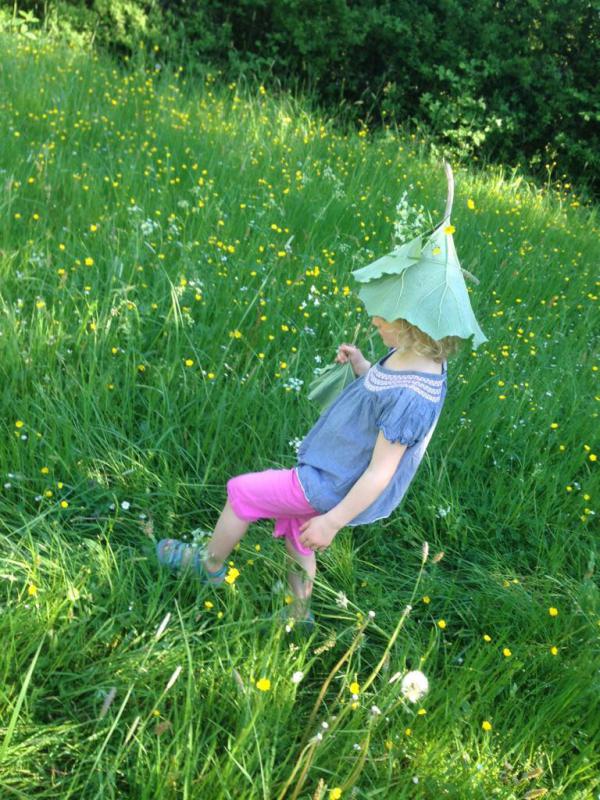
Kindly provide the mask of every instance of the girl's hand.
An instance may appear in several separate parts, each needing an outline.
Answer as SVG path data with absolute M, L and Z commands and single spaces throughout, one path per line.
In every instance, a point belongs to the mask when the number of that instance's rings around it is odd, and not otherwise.
M 335 361 L 342 364 L 350 362 L 355 375 L 359 376 L 365 373 L 370 368 L 371 364 L 365 358 L 359 348 L 351 344 L 342 343 L 339 347 Z
M 339 529 L 331 521 L 326 514 L 316 516 L 305 522 L 300 527 L 300 534 L 299 539 L 300 543 L 314 551 L 323 551 L 329 546 Z

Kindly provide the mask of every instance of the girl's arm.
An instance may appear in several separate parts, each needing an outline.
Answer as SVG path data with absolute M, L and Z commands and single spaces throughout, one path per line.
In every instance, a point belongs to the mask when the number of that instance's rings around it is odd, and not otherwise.
M 351 344 L 345 343 L 339 346 L 337 355 L 335 360 L 339 363 L 346 363 L 349 361 L 356 376 L 360 376 L 368 371 L 371 366 L 371 364 L 363 355 L 359 348 Z
M 338 531 L 372 504 L 387 486 L 394 475 L 407 446 L 399 443 L 392 443 L 385 439 L 381 431 L 377 438 L 370 464 L 342 501 L 323 515 L 315 516 L 300 527 L 300 542 L 306 546 L 316 550 L 324 550 L 331 542 Z

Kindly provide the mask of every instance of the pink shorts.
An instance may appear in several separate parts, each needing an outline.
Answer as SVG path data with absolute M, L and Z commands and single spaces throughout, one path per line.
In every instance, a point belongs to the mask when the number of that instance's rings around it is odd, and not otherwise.
M 310 555 L 313 551 L 302 545 L 299 540 L 300 525 L 310 518 L 319 514 L 306 500 L 294 468 L 287 470 L 268 469 L 264 471 L 242 474 L 232 478 L 227 483 L 227 493 L 230 505 L 237 516 L 244 521 L 253 522 L 259 519 L 271 518 L 275 520 L 273 535 L 277 537 L 285 536 L 297 551 L 303 555 Z

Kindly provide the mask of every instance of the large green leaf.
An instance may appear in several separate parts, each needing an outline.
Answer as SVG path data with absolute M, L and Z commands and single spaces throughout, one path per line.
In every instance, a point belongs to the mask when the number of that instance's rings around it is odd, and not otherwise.
M 309 385 L 308 399 L 313 400 L 323 412 L 343 390 L 348 385 L 356 378 L 350 363 L 341 364 L 335 363 L 319 369 L 317 375 Z
M 406 319 L 437 340 L 452 335 L 464 338 L 474 337 L 473 344 L 475 348 L 487 340 L 476 320 L 471 306 L 467 289 L 452 237 L 452 227 L 442 224 L 423 242 L 419 236 L 365 267 L 355 270 L 352 274 L 362 285 L 359 295 L 369 315 L 382 317 L 387 320 Z

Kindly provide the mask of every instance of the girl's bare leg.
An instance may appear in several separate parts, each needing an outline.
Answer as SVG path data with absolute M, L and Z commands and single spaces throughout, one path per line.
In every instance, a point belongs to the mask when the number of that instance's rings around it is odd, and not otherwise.
M 234 512 L 228 499 L 214 528 L 213 535 L 206 545 L 206 556 L 204 564 L 211 572 L 217 571 L 223 564 L 235 546 L 246 533 L 249 523 L 239 518 Z
M 316 573 L 316 558 L 314 552 L 309 555 L 303 555 L 296 550 L 290 540 L 286 536 L 285 540 L 288 556 L 288 582 L 290 590 L 294 597 L 292 612 L 295 617 L 301 619 L 305 618 L 308 614 L 313 586 Z

